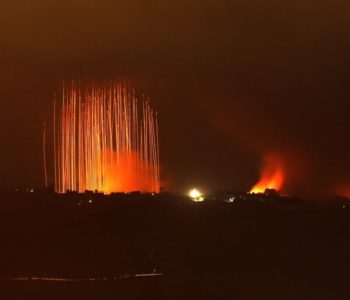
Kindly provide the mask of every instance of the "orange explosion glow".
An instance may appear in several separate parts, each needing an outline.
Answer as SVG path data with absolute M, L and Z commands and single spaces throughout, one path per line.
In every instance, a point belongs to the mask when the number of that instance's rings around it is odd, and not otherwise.
M 56 119 L 56 106 L 54 114 L 54 147 L 55 191 L 62 194 L 68 190 L 80 192 L 88 191 L 97 191 L 105 193 L 138 191 L 145 192 L 159 192 L 159 161 L 158 130 L 156 114 L 150 107 L 148 100 L 143 100 L 139 105 L 133 90 L 128 89 L 125 85 L 114 82 L 100 86 L 93 83 L 87 87 L 83 88 L 76 81 L 68 85 L 64 84 L 62 96 L 62 105 Z
M 269 155 L 265 157 L 263 168 L 261 172 L 261 178 L 259 182 L 251 189 L 250 193 L 264 193 L 266 189 L 271 189 L 280 190 L 284 182 L 284 175 L 283 166 L 281 160 L 277 156 Z
M 350 185 L 343 184 L 341 185 L 335 186 L 337 187 L 333 189 L 333 192 L 338 196 L 348 198 L 350 199 Z

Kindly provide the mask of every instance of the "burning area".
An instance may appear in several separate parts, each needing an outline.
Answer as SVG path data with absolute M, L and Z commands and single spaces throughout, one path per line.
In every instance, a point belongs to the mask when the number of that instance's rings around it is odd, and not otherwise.
M 264 193 L 268 189 L 273 189 L 279 191 L 282 187 L 284 183 L 285 177 L 285 173 L 283 164 L 281 158 L 276 155 L 270 154 L 265 156 L 263 164 L 261 171 L 261 177 L 259 181 L 253 187 L 250 192 L 253 193 Z

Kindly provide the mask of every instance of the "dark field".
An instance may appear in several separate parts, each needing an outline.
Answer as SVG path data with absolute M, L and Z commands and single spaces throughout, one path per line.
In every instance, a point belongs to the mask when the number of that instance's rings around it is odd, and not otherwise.
M 169 196 L 137 196 L 119 200 L 95 200 L 90 204 L 86 201 L 79 204 L 77 199 L 58 198 L 49 194 L 6 194 L 1 202 L 0 217 L 0 277 L 4 279 L 0 283 L 0 299 L 270 299 L 349 299 L 350 247 L 350 211 L 346 209 L 319 209 L 301 206 L 296 208 L 281 209 L 270 205 L 238 205 L 230 203 L 193 203 L 186 199 Z M 7 281 L 9 278 L 40 276 L 71 278 L 108 277 L 105 281 L 80 282 Z M 152 273 L 154 269 L 164 275 L 159 277 L 134 278 L 135 273 Z M 130 278 L 111 280 L 114 276 L 129 274 Z

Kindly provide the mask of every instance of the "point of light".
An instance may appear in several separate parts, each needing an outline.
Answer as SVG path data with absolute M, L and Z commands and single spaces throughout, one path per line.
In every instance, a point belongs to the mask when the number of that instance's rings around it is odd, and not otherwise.
M 193 189 L 189 192 L 189 196 L 192 198 L 197 198 L 201 196 L 201 194 L 198 190 L 194 188 L 195 189 Z
M 232 203 L 235 201 L 235 197 L 230 197 L 227 202 Z
M 194 188 L 188 193 L 190 194 L 188 194 L 191 199 L 196 202 L 200 202 L 204 201 L 204 199 L 203 195 L 200 191 L 195 188 Z

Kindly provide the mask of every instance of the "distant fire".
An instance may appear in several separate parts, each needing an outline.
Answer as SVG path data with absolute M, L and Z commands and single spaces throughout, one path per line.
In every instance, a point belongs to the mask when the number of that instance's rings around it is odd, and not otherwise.
M 263 166 L 261 172 L 261 178 L 257 184 L 251 189 L 250 193 L 264 193 L 266 189 L 273 189 L 277 190 L 277 191 L 281 189 L 284 182 L 284 178 L 285 178 L 282 161 L 281 162 L 280 158 L 274 155 L 269 155 L 265 157 Z
M 150 192 L 159 192 L 159 153 L 157 120 L 156 113 L 151 109 L 147 100 L 138 101 L 133 90 L 120 83 L 112 82 L 102 85 L 91 83 L 83 88 L 80 83 L 73 82 L 68 85 L 63 85 L 62 104 L 57 114 L 55 104 L 54 123 L 54 145 L 55 191 L 62 194 L 68 190 L 82 192 L 86 190 L 102 192 L 106 194 L 113 192 L 129 192 L 133 191 Z

